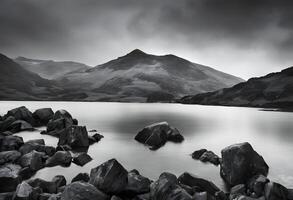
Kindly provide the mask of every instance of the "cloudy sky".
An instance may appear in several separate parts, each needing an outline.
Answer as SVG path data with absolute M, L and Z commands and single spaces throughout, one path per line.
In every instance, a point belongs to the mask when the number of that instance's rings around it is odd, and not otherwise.
M 0 52 L 12 57 L 19 56 L 24 56 L 33 58 L 78 61 L 94 66 L 123 55 L 136 48 L 152 54 L 174 54 L 197 63 L 208 65 L 222 71 L 247 79 L 253 76 L 259 76 L 273 71 L 277 71 L 293 65 L 293 0 L 287 0 L 160 0 L 13 0 L 0 0 Z

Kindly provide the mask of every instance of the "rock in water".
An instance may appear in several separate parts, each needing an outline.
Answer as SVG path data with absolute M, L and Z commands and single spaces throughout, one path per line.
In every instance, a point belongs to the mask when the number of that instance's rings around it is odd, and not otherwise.
M 206 149 L 199 149 L 201 150 L 197 150 L 193 152 L 191 156 L 192 156 L 193 159 L 199 159 L 203 154 L 204 153 L 208 150 Z
M 176 128 L 171 127 L 167 122 L 159 122 L 161 123 L 156 123 L 148 126 L 144 128 L 135 136 L 135 140 L 136 140 L 141 143 L 148 145 L 151 149 L 157 149 L 164 145 L 168 140 L 171 141 L 180 142 L 184 139 L 183 137 Z
M 32 114 L 25 106 L 21 106 L 21 107 L 16 108 L 9 111 L 7 113 L 5 116 L 5 117 L 12 116 L 16 119 L 19 120 L 23 120 L 27 122 L 33 126 L 35 125 L 35 119 L 34 119 Z
M 37 123 L 37 125 L 43 126 L 41 125 L 47 125 L 48 122 L 53 118 L 54 114 L 53 110 L 50 108 L 40 108 L 42 109 L 38 109 L 34 111 L 33 116 Z
M 74 163 L 80 166 L 83 166 L 92 160 L 91 156 L 90 156 L 86 153 L 82 153 L 77 156 L 73 158 L 73 163 Z
M 55 175 L 57 176 L 53 177 L 52 182 L 54 182 L 56 184 L 57 188 L 61 187 L 65 185 L 66 185 L 66 180 L 64 176 L 62 175 Z
M 222 150 L 221 175 L 222 177 L 228 185 L 233 186 L 239 184 L 245 183 L 251 178 L 255 175 L 260 174 L 267 176 L 269 168 L 262 156 L 261 156 L 256 152 L 254 150 L 250 144 L 246 142 L 247 143 L 242 143 L 229 146 Z
M 88 133 L 85 126 L 75 126 L 75 125 L 66 129 L 66 131 L 61 134 L 59 140 L 58 145 L 68 145 L 72 147 L 77 148 L 89 147 Z
M 33 150 L 31 152 L 24 155 L 20 158 L 19 162 L 22 167 L 29 167 L 32 171 L 36 171 L 44 167 L 43 159 L 45 155 L 44 153 L 38 152 Z
M 79 181 L 84 182 L 88 182 L 90 178 L 88 173 L 80 173 L 78 174 L 73 178 L 71 182 L 73 183 L 74 182 L 78 182 Z
M 53 156 L 48 158 L 46 161 L 46 165 L 47 167 L 51 167 L 59 165 L 66 167 L 70 165 L 72 160 L 72 156 L 71 156 L 70 152 L 64 151 L 57 151 Z
M 109 198 L 108 196 L 96 188 L 92 185 L 88 183 L 82 182 L 75 182 L 66 186 L 62 194 L 61 195 L 61 200 L 95 200 L 93 199 L 100 200 L 108 200 Z
M 115 159 L 111 159 L 97 167 L 92 169 L 90 175 L 90 180 L 89 182 L 97 188 L 101 190 L 106 193 L 117 194 L 118 194 L 124 190 L 127 185 L 128 179 L 128 173 L 124 167 L 116 160 Z
M 220 164 L 220 160 L 219 156 L 217 156 L 214 152 L 210 151 L 208 151 L 204 152 L 200 157 L 199 160 L 203 162 L 209 162 L 217 166 L 218 165 Z
M 0 166 L 0 193 L 4 192 L 8 192 L 15 191 L 15 190 L 17 186 L 20 182 L 21 181 L 21 177 L 19 175 L 20 169 L 21 171 L 21 166 L 13 164 L 6 164 L 2 166 Z
M 139 194 L 146 193 L 150 191 L 150 187 L 151 181 L 147 178 L 139 174 L 134 171 L 132 171 L 128 173 L 128 183 L 126 189 L 124 190 L 128 193 L 131 192 L 129 193 Z

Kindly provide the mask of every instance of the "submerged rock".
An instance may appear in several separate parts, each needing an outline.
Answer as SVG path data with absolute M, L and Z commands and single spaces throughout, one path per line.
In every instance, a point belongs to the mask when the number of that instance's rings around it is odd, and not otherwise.
M 66 167 L 67 167 L 71 164 L 72 158 L 71 154 L 69 153 L 71 152 L 65 151 L 57 151 L 53 156 L 48 158 L 46 161 L 46 165 L 47 167 L 51 167 L 59 165 Z
M 106 193 L 117 194 L 121 193 L 126 188 L 128 181 L 128 173 L 124 167 L 115 159 L 111 159 L 95 168 L 92 169 L 90 173 L 90 180 L 89 182 L 97 188 L 101 190 Z
M 151 149 L 157 149 L 164 145 L 167 141 L 181 142 L 184 138 L 183 137 L 176 128 L 171 127 L 167 122 L 159 122 L 161 123 L 156 123 L 148 126 L 146 127 L 142 130 L 135 136 L 135 140 L 136 140 L 141 143 L 148 145 Z
M 238 184 L 245 183 L 251 178 L 255 175 L 260 174 L 266 176 L 269 168 L 262 156 L 261 156 L 256 152 L 254 150 L 250 144 L 246 142 L 247 143 L 242 143 L 229 146 L 222 150 L 221 175 L 222 177 L 228 185 L 233 186 Z
M 20 183 L 21 179 L 19 173 L 21 169 L 21 166 L 14 164 L 6 164 L 1 166 L 0 167 L 0 193 L 7 192 L 15 191 L 16 188 L 19 183 Z
M 77 156 L 73 158 L 73 163 L 74 163 L 80 166 L 83 166 L 92 160 L 91 156 L 90 156 L 86 153 L 82 153 Z
M 82 182 L 75 182 L 66 186 L 64 190 L 61 195 L 61 200 L 95 200 L 93 199 L 102 200 L 108 200 L 109 198 L 107 195 L 102 192 L 92 185 L 88 183 Z
M 52 109 L 50 108 L 40 108 L 42 109 L 38 109 L 34 111 L 33 116 L 36 121 L 38 126 L 42 126 L 47 125 L 49 121 L 53 118 L 54 113 Z

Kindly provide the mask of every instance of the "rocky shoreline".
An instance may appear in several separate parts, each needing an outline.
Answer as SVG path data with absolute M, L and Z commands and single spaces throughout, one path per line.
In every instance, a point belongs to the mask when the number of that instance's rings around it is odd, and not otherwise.
M 32 178 L 37 171 L 45 167 L 62 166 L 66 167 L 73 163 L 81 167 L 92 160 L 91 156 L 86 153 L 90 145 L 99 142 L 103 136 L 93 131 L 87 131 L 86 126 L 78 126 L 78 120 L 74 119 L 69 112 L 62 110 L 54 111 L 50 108 L 38 109 L 32 113 L 25 106 L 9 110 L 6 115 L 0 118 L 0 200 L 7 200 L 11 199 L 18 200 L 88 200 L 92 199 L 105 200 L 233 200 L 293 200 L 293 190 L 271 181 L 267 178 L 269 167 L 262 156 L 257 153 L 249 143 L 234 144 L 225 148 L 221 151 L 221 157 L 208 150 L 203 149 L 193 152 L 192 157 L 205 162 L 210 162 L 216 165 L 221 165 L 219 173 L 229 188 L 228 192 L 223 191 L 210 181 L 186 172 L 178 177 L 168 172 L 163 172 L 157 180 L 152 180 L 140 174 L 138 170 L 125 169 L 117 160 L 113 158 L 94 168 L 89 173 L 78 173 L 69 184 L 63 175 L 57 175 L 51 180 L 44 180 L 37 178 Z M 161 147 L 168 141 L 181 143 L 184 139 L 177 129 L 171 126 L 166 122 L 153 124 L 144 128 L 136 135 L 135 140 L 146 145 L 153 150 Z M 40 126 L 46 126 L 46 130 L 40 133 L 51 135 L 59 139 L 57 147 L 47 146 L 42 139 L 28 141 L 24 142 L 22 138 L 12 134 L 26 130 L 31 131 Z M 77 156 L 72 157 L 71 152 L 78 152 Z M 89 136 L 89 132 L 94 134 Z

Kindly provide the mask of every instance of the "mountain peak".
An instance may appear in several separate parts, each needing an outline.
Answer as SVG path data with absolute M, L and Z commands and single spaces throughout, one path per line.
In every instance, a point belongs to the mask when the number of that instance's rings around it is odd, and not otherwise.
M 143 56 L 147 55 L 147 54 L 139 49 L 134 49 L 134 50 L 127 54 L 126 56 Z

